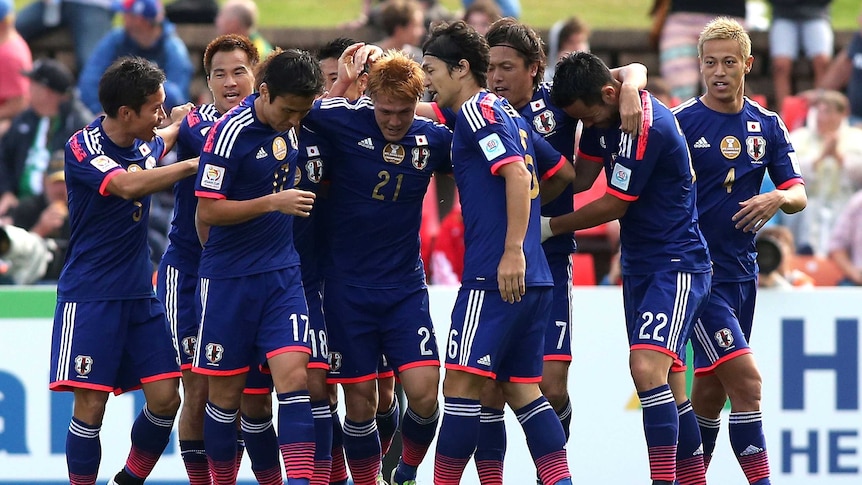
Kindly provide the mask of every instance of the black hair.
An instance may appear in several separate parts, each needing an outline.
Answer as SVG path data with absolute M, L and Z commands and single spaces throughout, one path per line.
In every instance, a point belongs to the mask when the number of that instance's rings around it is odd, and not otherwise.
M 295 49 L 281 50 L 277 49 L 272 53 L 260 64 L 256 78 L 258 89 L 263 82 L 267 84 L 271 103 L 277 97 L 289 94 L 303 97 L 319 95 L 323 88 L 323 75 L 318 61 L 306 51 Z
M 141 108 L 146 102 L 148 97 L 157 92 L 166 80 L 165 75 L 155 64 L 143 58 L 126 56 L 118 59 L 105 71 L 100 80 L 98 90 L 99 100 L 105 113 L 109 117 L 116 117 L 121 106 L 126 106 L 139 114 Z
M 506 17 L 498 20 L 491 25 L 485 36 L 490 47 L 501 46 L 506 46 L 515 50 L 527 67 L 536 62 L 538 66 L 537 74 L 533 77 L 534 90 L 542 80 L 546 66 L 546 57 L 542 40 L 536 32 L 526 25 L 510 17 Z
M 436 57 L 446 63 L 450 72 L 459 65 L 460 60 L 464 59 L 469 63 L 470 69 L 478 85 L 483 88 L 487 86 L 487 73 L 490 62 L 489 46 L 485 38 L 461 19 L 452 23 L 441 23 L 434 27 L 429 38 L 423 45 L 423 55 L 428 55 Z
M 579 100 L 586 106 L 592 106 L 602 102 L 602 87 L 613 83 L 613 79 L 609 69 L 602 60 L 593 54 L 584 52 L 577 52 L 566 55 L 556 66 L 551 93 L 551 102 L 558 107 L 564 108 Z
M 316 56 L 318 60 L 322 60 L 332 58 L 339 59 L 342 53 L 351 45 L 355 44 L 356 41 L 350 38 L 344 37 L 339 37 L 330 41 L 319 48 Z

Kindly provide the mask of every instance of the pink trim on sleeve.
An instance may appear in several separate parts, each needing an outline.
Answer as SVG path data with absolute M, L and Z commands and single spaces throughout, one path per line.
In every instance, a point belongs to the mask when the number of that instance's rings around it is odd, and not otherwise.
M 113 170 L 107 173 L 103 179 L 102 183 L 100 184 L 99 191 L 100 195 L 105 196 L 109 196 L 111 195 L 108 191 L 107 187 L 109 182 L 116 176 L 120 174 L 120 173 L 124 171 L 121 167 L 118 167 Z
M 492 165 L 491 172 L 493 175 L 497 175 L 500 168 L 504 165 L 515 162 L 522 162 L 525 160 L 519 155 L 514 155 L 509 157 L 508 157 L 501 160 Z
M 563 166 L 563 164 L 567 163 L 567 159 L 561 155 L 560 159 L 555 166 L 546 172 L 540 179 L 545 180 L 551 177 L 559 171 Z

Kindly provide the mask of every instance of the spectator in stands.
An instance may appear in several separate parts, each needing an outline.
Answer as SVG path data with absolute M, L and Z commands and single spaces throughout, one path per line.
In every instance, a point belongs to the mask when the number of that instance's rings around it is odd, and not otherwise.
M 84 65 L 102 37 L 111 30 L 114 13 L 112 6 L 112 0 L 34 0 L 19 12 L 16 21 L 16 28 L 25 40 L 29 43 L 58 28 L 68 28 L 72 37 L 78 70 Z
M 829 256 L 842 271 L 844 278 L 839 284 L 843 286 L 862 286 L 862 191 L 858 191 L 851 199 L 840 215 L 833 231 L 829 246 Z
M 757 235 L 758 261 L 760 268 L 758 275 L 758 286 L 763 287 L 788 288 L 809 288 L 815 285 L 814 278 L 795 267 L 794 260 L 796 256 L 795 243 L 792 232 L 785 226 L 777 225 L 772 225 L 761 230 Z M 763 257 L 773 260 L 765 261 Z
M 25 73 L 30 81 L 30 107 L 14 119 L 9 130 L 0 139 L 0 216 L 5 215 L 18 204 L 18 199 L 31 195 L 41 194 L 43 190 L 43 176 L 53 152 L 63 149 L 68 138 L 88 123 L 92 115 L 77 98 L 74 92 L 74 77 L 67 67 L 58 61 L 47 59 L 37 60 L 32 70 Z
M 102 75 L 115 59 L 125 56 L 139 56 L 156 64 L 165 72 L 167 79 L 164 85 L 166 96 L 165 107 L 179 106 L 189 100 L 189 86 L 193 72 L 192 66 L 187 48 L 176 32 L 175 26 L 164 18 L 164 11 L 161 0 L 124 0 L 117 8 L 123 12 L 123 26 L 110 31 L 99 43 L 81 72 L 78 85 L 81 97 L 86 106 L 95 113 L 102 112 L 96 87 Z
M 862 126 L 862 11 L 858 19 L 860 30 L 855 33 L 849 45 L 838 54 L 832 62 L 821 83 L 818 87 L 826 89 L 842 90 L 846 88 L 846 93 L 850 103 L 850 114 L 849 121 L 851 125 Z
M 862 188 L 862 146 L 859 142 L 862 138 L 862 129 L 848 126 L 849 102 L 844 95 L 836 91 L 826 90 L 817 94 L 812 103 L 814 126 L 805 126 L 791 132 L 791 141 L 796 151 L 801 169 L 806 178 L 806 189 L 809 195 L 808 210 L 795 214 L 786 215 L 784 221 L 790 228 L 803 251 L 825 256 L 827 251 L 828 241 L 838 214 L 854 193 Z
M 375 44 L 385 51 L 392 49 L 401 49 L 415 60 L 421 60 L 422 56 L 419 46 L 425 35 L 424 13 L 419 4 L 414 0 L 388 0 L 382 4 L 380 15 L 380 21 L 386 36 L 385 38 Z
M 59 150 L 53 153 L 50 164 L 45 172 L 43 182 L 44 190 L 39 194 L 35 194 L 24 198 L 12 214 L 12 224 L 39 236 L 45 240 L 48 248 L 53 254 L 53 259 L 41 279 L 54 281 L 58 279 L 64 263 L 70 235 L 70 230 L 68 204 L 68 198 L 65 181 L 64 164 L 64 150 Z
M 831 25 L 830 6 L 832 0 L 769 0 L 772 7 L 772 24 L 770 30 L 770 50 L 773 78 L 775 108 L 781 109 L 784 98 L 793 94 L 792 77 L 793 66 L 801 47 L 812 65 L 815 85 L 820 84 L 827 69 L 833 53 L 834 35 Z
M 549 43 L 548 50 L 548 65 L 545 70 L 544 80 L 548 82 L 552 82 L 556 63 L 568 54 L 572 52 L 590 52 L 589 40 L 590 32 L 589 26 L 582 20 L 575 16 L 555 22 L 548 34 Z
M 228 0 L 220 9 L 215 21 L 217 31 L 217 35 L 236 34 L 244 36 L 250 39 L 259 52 L 261 59 L 265 59 L 273 49 L 272 45 L 258 32 L 258 8 L 254 0 Z
M 498 5 L 491 0 L 475 0 L 465 11 L 462 18 L 467 24 L 471 26 L 480 34 L 484 36 L 487 32 L 492 23 L 501 18 L 502 14 Z
M 503 17 L 507 17 L 520 18 L 521 10 L 520 0 L 495 0 L 495 2 L 501 11 Z M 465 9 L 469 9 L 473 4 L 480 0 L 462 0 L 462 3 Z
M 705 25 L 715 17 L 720 15 L 732 17 L 743 24 L 746 13 L 746 0 L 654 0 L 653 10 L 654 14 L 653 34 L 657 37 L 660 59 L 660 69 L 662 77 L 669 83 L 671 94 L 682 102 L 702 92 L 697 47 L 698 38 Z
M 27 108 L 29 80 L 20 72 L 31 69 L 32 65 L 32 55 L 27 44 L 15 28 L 15 16 L 13 0 L 0 0 L 0 63 L 3 67 L 4 74 L 0 78 L 0 136 L 8 129 L 10 121 Z

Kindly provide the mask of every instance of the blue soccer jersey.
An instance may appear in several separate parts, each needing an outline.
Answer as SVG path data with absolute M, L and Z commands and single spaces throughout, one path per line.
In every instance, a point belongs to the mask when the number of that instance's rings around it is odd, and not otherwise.
M 561 109 L 551 103 L 550 97 L 551 83 L 541 83 L 529 102 L 518 110 L 520 115 L 531 124 L 532 129 L 543 137 L 557 151 L 570 160 L 574 160 L 575 148 L 575 136 L 578 120 L 570 117 Z M 565 189 L 553 200 L 541 206 L 541 215 L 551 217 L 567 214 L 573 211 L 573 191 L 571 185 L 567 185 Z M 546 254 L 572 254 L 576 249 L 574 234 L 562 234 L 548 239 L 542 244 Z
M 497 268 L 503 253 L 507 224 L 505 179 L 497 174 L 500 167 L 508 163 L 525 163 L 533 178 L 531 185 L 531 208 L 530 221 L 523 246 L 526 263 L 526 286 L 553 286 L 552 278 L 540 241 L 540 206 L 538 181 L 540 170 L 536 165 L 537 160 L 549 158 L 536 155 L 535 142 L 540 139 L 507 101 L 487 92 L 480 92 L 463 104 L 456 118 L 452 147 L 452 164 L 461 200 L 465 231 L 465 250 L 462 288 L 497 290 Z M 546 174 L 553 174 L 552 167 Z
M 327 143 L 324 137 L 304 127 L 299 131 L 299 148 L 297 156 L 297 163 L 294 180 L 296 188 L 312 192 L 319 195 L 315 200 L 313 209 L 308 217 L 294 219 L 293 225 L 294 245 L 300 257 L 303 283 L 306 287 L 312 281 L 315 287 L 319 287 L 322 278 L 321 269 L 321 258 L 325 253 L 325 244 L 326 238 L 321 226 L 324 221 L 327 203 L 326 197 L 319 196 L 321 185 L 324 181 L 325 157 L 328 152 Z
M 620 218 L 621 264 L 623 275 L 646 275 L 661 271 L 700 273 L 710 271 L 709 255 L 703 235 L 698 226 L 698 215 L 695 198 L 694 175 L 685 138 L 670 110 L 645 91 L 641 91 L 645 123 L 636 139 L 616 128 L 585 127 L 580 140 L 577 157 L 604 163 L 608 181 L 608 193 L 630 203 L 624 216 Z
M 129 147 L 118 147 L 106 136 L 99 118 L 71 137 L 65 146 L 65 166 L 71 233 L 65 264 L 58 283 L 58 301 L 85 301 L 145 298 L 154 296 L 152 285 L 152 269 L 147 241 L 150 195 L 134 200 L 127 200 L 111 195 L 106 188 L 110 180 L 124 171 L 153 169 L 164 152 L 164 141 L 157 135 L 150 143 L 137 140 Z
M 451 171 L 450 159 L 451 133 L 445 126 L 417 116 L 403 139 L 397 143 L 387 141 L 377 125 L 371 101 L 365 97 L 352 104 L 342 97 L 317 101 L 302 123 L 316 133 L 332 133 L 327 139 L 331 152 L 325 162 L 330 182 L 326 229 L 329 243 L 324 273 L 327 278 L 336 278 L 345 283 L 370 288 L 400 287 L 405 284 L 424 284 L 425 276 L 420 254 L 419 232 L 422 214 L 422 202 L 434 171 Z
M 238 200 L 250 200 L 293 187 L 297 152 L 296 139 L 292 132 L 277 132 L 259 121 L 254 111 L 254 101 L 259 94 L 253 94 L 217 121 L 209 132 L 202 150 L 198 173 L 196 179 L 195 194 L 199 197 Z M 242 223 L 212 227 L 201 255 L 199 275 L 210 279 L 246 276 L 285 268 L 299 264 L 299 258 L 293 244 L 292 216 L 278 212 L 270 212 Z
M 759 194 L 766 169 L 778 189 L 785 189 L 802 181 L 800 169 L 786 127 L 776 114 L 745 97 L 742 110 L 734 114 L 719 113 L 708 108 L 696 97 L 676 108 L 674 112 L 685 134 L 697 179 L 697 203 L 701 227 L 708 244 L 714 267 L 713 281 L 742 281 L 756 278 L 757 271 L 755 243 L 755 234 L 736 229 L 732 216 L 740 210 L 739 203 Z
M 197 275 L 201 252 L 201 247 L 195 227 L 195 215 L 197 204 L 195 193 L 195 177 L 187 177 L 177 182 L 172 189 L 175 199 L 173 216 L 169 233 L 169 245 L 162 258 L 165 263 L 187 274 Z M 199 157 L 208 132 L 221 115 L 213 104 L 205 104 L 192 109 L 181 123 L 176 144 L 177 157 L 179 161 Z

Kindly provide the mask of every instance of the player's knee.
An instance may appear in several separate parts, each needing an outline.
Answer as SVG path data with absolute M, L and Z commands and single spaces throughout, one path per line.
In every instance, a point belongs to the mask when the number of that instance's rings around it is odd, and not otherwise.
M 762 393 L 762 379 L 758 371 L 754 369 L 750 371 L 742 374 L 733 380 L 732 384 L 726 387 L 733 409 L 737 411 L 752 411 L 759 410 Z
M 272 399 L 270 394 L 243 394 L 240 407 L 242 414 L 249 417 L 259 419 L 272 417 Z
M 639 391 L 644 391 L 656 388 L 667 383 L 667 378 L 668 368 L 660 366 L 656 360 L 644 355 L 636 355 L 633 353 L 630 357 L 630 372 L 636 387 Z
M 558 410 L 564 406 L 569 397 L 567 388 L 565 383 L 550 381 L 543 380 L 540 385 L 540 389 L 542 393 L 555 410 Z
M 181 402 L 178 391 L 172 393 L 168 392 L 162 393 L 147 401 L 147 407 L 152 413 L 161 416 L 175 416 L 179 408 Z
M 352 384 L 344 386 L 345 402 L 347 417 L 353 421 L 366 421 L 372 419 L 376 414 L 378 401 L 377 397 L 376 388 L 371 380 L 371 385 L 367 382 Z

